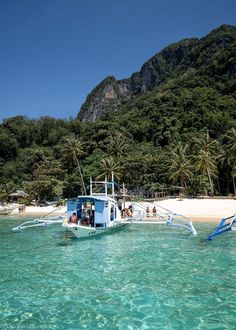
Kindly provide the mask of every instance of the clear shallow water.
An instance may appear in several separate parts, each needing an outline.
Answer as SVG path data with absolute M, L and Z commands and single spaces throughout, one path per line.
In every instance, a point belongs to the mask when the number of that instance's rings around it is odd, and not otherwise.
M 1 217 L 0 222 L 0 329 L 130 329 L 189 329 L 235 329 L 236 319 L 236 233 L 229 233 L 217 238 L 211 242 L 205 241 L 205 237 L 215 225 L 199 224 L 196 227 L 200 235 L 196 238 L 182 231 L 167 227 L 142 225 L 134 225 L 111 234 L 85 240 L 74 239 L 58 226 L 30 229 L 20 232 L 12 232 L 11 228 L 22 222 L 22 219 Z

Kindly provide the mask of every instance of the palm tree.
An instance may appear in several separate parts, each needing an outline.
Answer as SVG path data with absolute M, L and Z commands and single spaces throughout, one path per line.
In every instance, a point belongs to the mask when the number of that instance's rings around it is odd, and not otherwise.
M 231 156 L 236 159 L 236 130 L 235 128 L 231 128 L 226 134 L 225 137 L 227 138 L 228 142 L 226 146 L 228 152 L 231 153 Z
M 207 175 L 211 191 L 211 195 L 213 195 L 214 191 L 213 181 L 212 178 L 215 177 L 216 177 L 217 168 L 216 161 L 216 157 L 213 156 L 208 152 L 204 150 L 200 150 L 200 151 L 196 157 L 196 169 L 200 171 L 203 175 Z
M 187 182 L 190 181 L 192 174 L 192 166 L 190 161 L 187 157 L 187 153 L 188 145 L 183 146 L 180 142 L 178 144 L 171 154 L 171 159 L 169 162 L 170 166 L 169 169 L 170 175 L 170 179 L 174 181 L 172 182 L 180 183 L 180 185 L 185 191 L 187 187 Z
M 66 141 L 65 148 L 66 153 L 68 153 L 72 155 L 73 160 L 75 163 L 79 171 L 81 182 L 82 187 L 84 194 L 85 195 L 86 195 L 86 191 L 84 181 L 82 172 L 80 164 L 79 159 L 82 155 L 84 155 L 83 147 L 83 143 L 79 140 L 73 135 L 72 135 L 65 137 L 65 143 Z
M 202 150 L 216 156 L 218 148 L 219 144 L 217 140 L 211 139 L 208 131 L 201 133 L 200 137 L 196 138 L 194 136 L 193 140 L 198 149 Z
M 115 160 L 111 157 L 106 157 L 108 158 L 103 158 L 100 163 L 100 173 L 97 177 L 97 180 L 106 176 L 108 180 L 112 180 L 112 171 L 113 173 L 115 178 L 116 178 L 119 180 L 121 176 L 120 170 L 121 170 L 120 164 L 114 161 Z
M 107 145 L 107 149 L 108 153 L 114 157 L 114 159 L 118 159 L 128 150 L 129 146 L 125 140 L 125 139 L 124 135 L 120 132 L 116 130 L 115 129 L 114 134 L 110 133 L 108 134 L 109 138 L 109 142 Z
M 224 160 L 225 161 L 227 162 L 231 169 L 231 172 L 234 190 L 234 195 L 236 195 L 236 187 L 235 183 L 236 169 L 236 130 L 235 128 L 231 128 L 226 134 L 225 136 L 227 140 L 227 143 L 224 150 L 225 151 Z
M 236 166 L 234 162 L 234 166 L 233 164 L 232 169 L 230 173 L 231 173 L 233 185 L 234 193 L 235 196 L 236 194 L 236 186 L 235 182 L 236 172 Z
M 209 182 L 211 193 L 212 196 L 214 192 L 213 180 L 213 177 L 216 177 L 217 169 L 217 159 L 218 153 L 217 155 L 219 145 L 218 141 L 210 138 L 208 130 L 207 132 L 203 132 L 199 138 L 193 138 L 194 141 L 197 148 L 198 152 L 195 158 L 196 160 L 196 167 L 203 175 L 207 176 Z

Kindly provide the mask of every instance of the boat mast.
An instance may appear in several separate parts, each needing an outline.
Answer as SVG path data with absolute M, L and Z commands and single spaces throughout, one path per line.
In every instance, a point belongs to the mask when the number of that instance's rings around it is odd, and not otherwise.
M 123 190 L 123 196 L 124 208 L 125 210 L 125 185 L 123 181 L 123 187 L 122 192 Z
M 90 176 L 90 196 L 94 195 L 93 194 L 92 187 L 93 181 L 92 180 L 92 176 Z
M 92 180 L 92 176 L 90 176 L 90 196 L 98 195 L 97 193 L 93 193 L 93 184 L 97 184 L 104 185 L 105 190 L 102 194 L 106 196 L 113 196 L 111 197 L 115 198 L 115 193 L 114 178 L 114 174 L 112 171 L 111 176 L 111 181 L 108 181 L 107 179 L 107 175 L 105 175 L 105 181 L 94 181 Z M 109 195 L 108 192 L 108 185 L 112 185 L 111 186 L 111 188 L 109 187 Z M 110 193 L 110 189 L 112 190 Z
M 107 175 L 105 175 L 105 196 L 107 196 Z
M 114 174 L 112 170 L 112 197 L 114 198 L 115 197 L 114 184 Z

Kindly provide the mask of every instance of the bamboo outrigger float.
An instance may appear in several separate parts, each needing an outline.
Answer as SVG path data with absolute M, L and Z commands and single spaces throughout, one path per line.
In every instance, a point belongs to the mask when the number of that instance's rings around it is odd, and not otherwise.
M 46 226 L 62 224 L 64 220 L 65 216 L 61 215 L 56 216 L 52 216 L 53 213 L 59 209 L 55 209 L 47 214 L 35 219 L 26 221 L 21 224 L 18 226 L 13 228 L 12 230 L 14 231 L 18 231 L 34 227 L 44 227 Z

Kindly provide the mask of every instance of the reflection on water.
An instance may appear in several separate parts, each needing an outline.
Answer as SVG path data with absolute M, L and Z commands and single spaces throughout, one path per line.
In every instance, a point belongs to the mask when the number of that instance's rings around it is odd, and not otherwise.
M 0 309 L 1 327 L 8 329 L 20 327 L 24 329 L 95 329 L 99 328 L 108 329 L 235 329 L 236 319 L 236 303 L 235 298 L 236 284 L 236 233 L 229 233 L 210 242 L 205 240 L 206 235 L 212 230 L 213 225 L 203 224 L 196 225 L 199 236 L 194 237 L 180 230 L 168 227 L 132 225 L 126 229 L 109 234 L 81 240 L 74 238 L 71 233 L 58 226 L 45 227 L 30 229 L 20 232 L 12 232 L 11 228 L 22 222 L 22 218 L 6 218 L 0 218 L 1 275 L 0 280 Z

